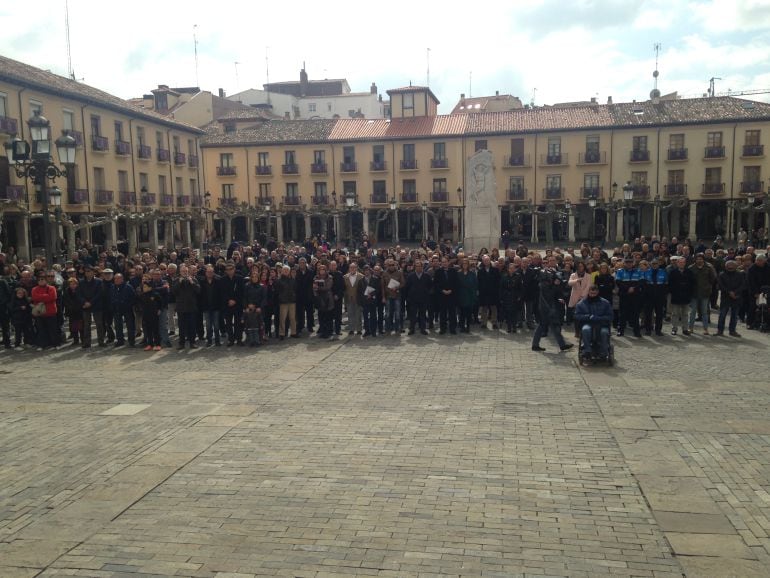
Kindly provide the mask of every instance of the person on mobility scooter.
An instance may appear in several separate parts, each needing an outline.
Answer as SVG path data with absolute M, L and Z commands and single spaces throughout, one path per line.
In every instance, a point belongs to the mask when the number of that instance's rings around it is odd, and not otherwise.
M 613 318 L 612 306 L 607 300 L 599 296 L 599 288 L 594 284 L 589 287 L 588 296 L 577 303 L 575 311 L 575 318 L 581 330 L 581 339 L 579 351 L 580 364 L 588 364 L 598 361 L 606 362 L 612 365 L 612 347 L 610 341 L 610 330 Z

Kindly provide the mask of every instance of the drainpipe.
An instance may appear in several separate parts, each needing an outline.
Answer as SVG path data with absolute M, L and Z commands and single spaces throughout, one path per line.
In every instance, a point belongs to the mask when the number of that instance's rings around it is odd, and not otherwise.
M 135 159 L 134 138 L 132 126 L 133 119 L 129 119 L 129 132 L 131 152 L 132 180 L 133 187 L 134 193 L 134 203 L 135 209 L 138 204 L 138 198 L 139 190 L 137 186 Z
M 727 217 L 726 240 L 734 240 L 735 237 L 733 233 L 736 227 L 734 227 L 735 216 L 734 193 L 735 164 L 737 155 L 736 146 L 736 136 L 738 123 L 735 123 L 733 129 L 732 160 L 731 167 L 730 190 L 730 200 L 727 205 Z
M 84 143 L 83 142 L 84 154 L 84 164 L 86 187 L 88 194 L 89 211 L 93 213 L 93 199 L 90 193 L 90 184 L 88 162 L 88 145 L 85 127 L 86 127 L 84 113 L 84 109 L 90 105 L 86 104 L 86 105 L 81 106 L 81 113 L 82 131 Z

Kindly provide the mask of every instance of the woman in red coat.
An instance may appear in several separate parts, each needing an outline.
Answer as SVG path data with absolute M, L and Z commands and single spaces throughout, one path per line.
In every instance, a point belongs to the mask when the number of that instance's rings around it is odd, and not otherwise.
M 37 340 L 38 350 L 50 347 L 59 347 L 60 333 L 57 318 L 57 292 L 55 286 L 48 284 L 46 276 L 41 274 L 37 280 L 37 286 L 33 287 L 31 292 L 32 310 L 36 325 L 37 331 Z

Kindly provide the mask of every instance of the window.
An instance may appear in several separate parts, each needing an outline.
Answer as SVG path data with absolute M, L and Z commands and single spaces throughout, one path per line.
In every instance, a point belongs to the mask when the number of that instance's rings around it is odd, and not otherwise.
M 189 182 L 189 187 L 190 195 L 194 197 L 197 196 L 197 180 L 195 179 L 190 179 Z
M 286 183 L 286 196 L 289 197 L 296 198 L 298 195 L 298 184 L 296 183 Z
M 561 137 L 549 137 L 547 143 L 547 153 L 548 157 L 560 157 L 561 153 Z
M 384 163 L 385 159 L 384 158 L 384 145 L 373 145 L 372 150 L 372 158 L 373 162 L 377 164 Z
M 285 156 L 285 164 L 288 165 L 295 165 L 296 163 L 296 158 L 295 151 L 293 150 L 288 150 L 284 152 Z
M 94 183 L 96 190 L 105 190 L 105 182 L 104 169 L 100 167 L 94 167 L 93 172 L 94 170 Z
M 524 198 L 524 178 L 520 176 L 509 177 L 509 192 L 508 196 L 509 200 L 519 200 Z
M 631 182 L 634 187 L 643 187 L 647 185 L 648 174 L 647 171 L 637 171 L 631 173 Z
M 584 176 L 584 185 L 585 189 L 598 189 L 599 185 L 599 173 L 585 173 Z
M 164 144 L 163 133 L 160 131 L 156 131 L 156 145 L 158 149 L 165 149 Z
M 684 170 L 668 170 L 668 185 L 673 186 L 684 185 Z
M 235 124 L 236 123 L 225 123 L 224 128 L 224 132 L 227 134 L 231 134 L 236 132 L 237 128 Z
M 314 182 L 314 193 L 317 198 L 325 197 L 327 193 L 327 182 Z
M 257 156 L 257 166 L 264 167 L 270 166 L 269 165 L 269 153 L 267 152 L 259 152 Z
M 374 180 L 373 183 L 373 191 L 375 195 L 380 195 L 384 196 L 387 194 L 386 189 L 386 181 L 382 180 Z
M 511 140 L 511 165 L 523 165 L 524 157 L 524 138 L 515 138 Z
M 129 191 L 129 186 L 128 173 L 127 171 L 119 170 L 118 173 L 118 177 L 119 191 L 124 192 Z
M 708 188 L 709 185 L 713 186 L 717 185 L 721 185 L 721 171 L 722 173 L 721 167 L 713 167 L 705 169 L 705 182 Z
M 149 181 L 147 173 L 143 173 L 139 173 L 140 190 L 142 189 L 149 190 L 149 186 L 148 185 Z
M 137 126 L 137 135 L 138 145 L 143 147 L 146 143 L 145 127 Z
M 433 158 L 437 160 L 442 160 L 446 158 L 446 144 L 443 142 L 434 143 L 434 147 Z
M 63 129 L 66 131 L 73 131 L 75 126 L 74 121 L 74 112 L 66 109 L 63 109 Z M 4 116 L 1 110 L 0 112 L 0 116 Z
M 343 146 L 343 162 L 347 164 L 355 162 L 355 146 Z
M 165 175 L 159 175 L 158 180 L 158 191 L 160 195 L 165 195 L 167 192 L 167 186 L 166 179 Z
M 415 144 L 403 144 L 403 160 L 407 162 L 415 162 Z
M 323 150 L 315 150 L 313 154 L 314 156 L 314 164 L 318 165 L 322 165 L 325 164 L 325 151 Z
M 118 141 L 123 141 L 123 125 L 121 121 L 115 121 L 114 123 L 115 135 L 115 140 Z
M 271 183 L 259 183 L 259 197 L 262 198 L 269 197 L 271 192 Z
M 549 195 L 554 196 L 560 195 L 561 191 L 561 175 L 548 175 L 546 178 L 546 187 Z
M 77 187 L 77 175 L 78 171 L 72 170 L 67 171 L 66 178 L 66 184 L 67 190 L 71 195 Z
M 761 180 L 761 166 L 745 166 L 743 173 L 744 176 L 743 181 L 747 183 L 758 184 Z
M 4 93 L 0 93 L 0 117 L 6 117 L 7 115 L 7 95 Z
M 234 197 L 234 185 L 232 184 L 223 184 L 222 187 L 222 195 L 223 199 L 233 199 Z
M 99 116 L 95 115 L 91 115 L 90 119 L 91 133 L 92 136 L 101 136 L 101 120 Z
M 174 136 L 172 140 L 173 151 L 175 155 L 176 154 L 180 153 L 180 139 L 178 136 Z
M 684 149 L 685 138 L 684 134 L 671 134 L 669 140 L 669 145 L 672 150 L 680 150 Z
M 196 156 L 196 151 L 193 139 L 188 139 L 187 141 L 187 145 L 188 153 L 190 156 Z
M 220 153 L 220 167 L 233 167 L 233 153 Z
M 633 136 L 632 143 L 633 151 L 647 151 L 647 136 Z
M 412 179 L 403 180 L 402 184 L 403 188 L 404 201 L 412 200 L 414 202 L 416 199 L 417 194 L 416 185 L 416 180 Z
M 747 130 L 745 134 L 745 145 L 750 146 L 758 146 L 761 144 L 760 135 L 761 130 Z
M 180 196 L 184 195 L 183 181 L 183 177 L 176 177 L 175 182 L 175 195 Z
M 308 107 L 309 112 L 316 112 L 316 103 L 310 103 L 309 102 Z
M 709 132 L 707 135 L 707 147 L 712 148 L 722 147 L 722 134 L 721 130 L 720 132 Z
M 588 135 L 586 138 L 586 155 L 589 156 L 593 154 L 598 155 L 600 148 L 600 137 L 597 135 Z
M 30 114 L 32 117 L 35 113 L 42 114 L 43 108 L 43 106 L 41 102 L 36 100 L 30 100 Z
M 446 178 L 440 178 L 438 179 L 433 179 L 433 193 L 447 193 L 447 182 Z
M 349 194 L 357 195 L 356 185 L 356 181 L 343 181 L 343 193 L 346 197 Z
M 476 140 L 474 143 L 474 151 L 477 152 L 481 150 L 488 150 L 488 145 L 487 140 Z
M 403 110 L 414 110 L 414 93 L 404 93 L 403 96 Z

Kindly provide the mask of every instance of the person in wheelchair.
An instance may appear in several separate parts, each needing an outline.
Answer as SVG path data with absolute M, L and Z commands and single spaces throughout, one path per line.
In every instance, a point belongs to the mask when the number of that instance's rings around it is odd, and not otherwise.
M 599 287 L 594 284 L 589 287 L 588 296 L 578 302 L 575 311 L 575 318 L 581 330 L 581 348 L 583 360 L 592 360 L 595 356 L 594 347 L 598 346 L 598 358 L 603 361 L 608 359 L 609 351 L 610 328 L 613 320 L 613 313 L 611 304 L 605 299 L 599 296 Z

